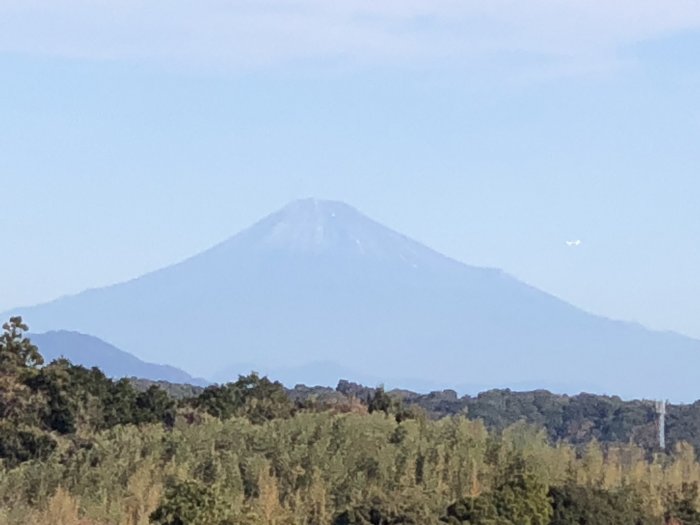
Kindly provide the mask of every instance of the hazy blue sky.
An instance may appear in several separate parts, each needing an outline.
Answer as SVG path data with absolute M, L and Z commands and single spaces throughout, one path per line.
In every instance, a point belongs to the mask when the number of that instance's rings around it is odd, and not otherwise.
M 700 337 L 700 4 L 695 0 L 545 1 L 361 0 L 150 1 L 4 0 L 0 3 L 0 234 L 4 247 L 0 263 L 0 310 L 123 280 L 182 259 L 231 235 L 290 200 L 307 196 L 344 200 L 374 218 L 449 255 L 472 264 L 495 266 L 591 311 Z M 581 238 L 582 245 L 568 248 L 564 241 Z

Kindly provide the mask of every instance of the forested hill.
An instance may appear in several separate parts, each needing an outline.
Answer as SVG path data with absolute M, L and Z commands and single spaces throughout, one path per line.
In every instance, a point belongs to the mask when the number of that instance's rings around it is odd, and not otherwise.
M 561 397 L 544 392 L 520 393 L 492 391 L 473 398 L 459 398 L 451 391 L 425 395 L 370 389 L 342 381 L 336 389 L 297 387 L 287 391 L 280 383 L 252 374 L 230 383 L 200 389 L 161 383 L 181 399 L 177 401 L 157 384 L 110 379 L 97 368 L 88 369 L 60 359 L 46 364 L 40 350 L 24 335 L 28 327 L 17 316 L 4 325 L 0 338 L 0 522 L 4 525 L 338 525 L 700 525 L 700 464 L 691 445 L 679 440 L 684 431 L 693 439 L 694 408 L 673 406 L 677 436 L 665 452 L 654 448 L 645 436 L 654 429 L 650 404 L 590 396 Z
M 544 429 L 551 443 L 562 441 L 576 445 L 584 445 L 592 441 L 611 444 L 633 442 L 651 453 L 658 448 L 658 418 L 653 401 L 645 400 L 626 401 L 616 396 L 604 396 L 584 393 L 572 396 L 555 394 L 544 390 L 517 392 L 506 389 L 485 391 L 476 396 L 459 396 L 452 390 L 435 391 L 427 394 L 422 394 L 404 390 L 391 390 L 386 392 L 382 389 L 364 386 L 342 379 L 335 388 L 299 385 L 285 391 L 290 401 L 298 407 L 343 411 L 356 402 L 367 408 L 376 399 L 386 396 L 386 409 L 399 417 L 402 411 L 422 414 L 431 420 L 454 416 L 463 416 L 473 420 L 482 420 L 488 429 L 500 431 L 520 421 Z M 690 442 L 700 452 L 700 401 L 686 405 L 667 404 L 666 439 L 670 448 L 681 442 Z M 177 400 L 197 397 L 204 391 L 202 387 L 165 382 L 157 382 L 140 379 L 131 379 L 136 388 L 143 391 L 156 384 Z
M 513 392 L 509 390 L 490 390 L 475 396 L 458 396 L 452 389 L 421 394 L 404 390 L 395 390 L 387 393 L 396 401 L 408 407 L 419 407 L 432 419 L 461 414 L 471 419 L 482 419 L 488 427 L 500 430 L 520 420 L 545 428 L 552 442 L 562 440 L 579 444 L 595 439 L 607 443 L 633 441 L 652 451 L 657 442 L 656 419 L 653 401 L 623 401 L 617 397 L 583 394 L 572 396 L 556 395 L 544 390 L 528 392 Z M 176 400 L 195 397 L 203 391 L 202 383 L 192 384 L 193 379 L 177 369 L 144 363 L 96 338 L 69 332 L 57 332 L 45 334 L 29 334 L 31 340 L 40 347 L 42 355 L 48 362 L 62 355 L 73 362 L 89 367 L 96 366 L 110 377 L 133 376 L 140 378 L 131 380 L 138 389 L 143 391 L 156 384 Z M 298 386 L 287 391 L 291 400 L 300 404 L 319 403 L 329 406 L 348 403 L 351 397 L 366 403 L 375 393 L 375 389 L 341 380 L 336 388 Z M 700 402 L 690 405 L 669 405 L 667 434 L 670 445 L 680 441 L 690 441 L 700 450 Z M 165 380 L 155 381 L 142 378 L 160 376 Z
M 423 394 L 402 390 L 386 391 L 394 410 L 413 408 L 422 411 L 431 419 L 461 415 L 471 419 L 483 420 L 487 428 L 500 431 L 515 423 L 522 421 L 545 429 L 552 444 L 561 441 L 581 445 L 594 440 L 603 443 L 624 443 L 633 442 L 652 452 L 658 445 L 658 419 L 653 401 L 645 400 L 625 401 L 618 397 L 588 394 L 584 393 L 572 396 L 555 394 L 544 390 L 517 392 L 506 389 L 485 391 L 476 396 L 459 396 L 452 389 Z M 316 403 L 328 406 L 338 403 L 347 403 L 348 398 L 355 398 L 365 402 L 374 398 L 380 390 L 341 380 L 335 389 L 300 385 L 288 391 L 291 398 L 298 403 Z M 692 404 L 667 406 L 666 427 L 666 443 L 671 447 L 680 442 L 691 442 L 700 451 L 700 400 Z

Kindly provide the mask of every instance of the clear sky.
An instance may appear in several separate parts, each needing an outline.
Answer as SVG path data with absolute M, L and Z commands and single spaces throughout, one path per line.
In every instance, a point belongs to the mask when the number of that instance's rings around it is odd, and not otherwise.
M 592 312 L 700 337 L 700 4 L 695 0 L 544 1 L 492 0 L 334 0 L 169 1 L 3 0 L 0 4 L 0 230 L 4 248 L 0 263 L 0 310 L 127 279 L 187 257 L 231 235 L 292 199 L 309 196 L 347 201 L 375 219 L 467 263 L 497 267 Z

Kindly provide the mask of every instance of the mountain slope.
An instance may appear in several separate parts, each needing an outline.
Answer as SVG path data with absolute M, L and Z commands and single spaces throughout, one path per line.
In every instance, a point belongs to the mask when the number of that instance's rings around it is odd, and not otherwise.
M 99 335 L 149 361 L 168 362 L 210 377 L 234 363 L 253 363 L 262 368 L 292 368 L 316 362 L 331 362 L 367 376 L 380 377 L 393 386 L 414 387 L 411 377 L 442 386 L 481 388 L 499 386 L 536 385 L 560 391 L 592 390 L 630 396 L 663 396 L 684 401 L 700 397 L 694 371 L 700 370 L 700 342 L 679 335 L 647 331 L 643 327 L 591 315 L 494 269 L 479 268 L 459 263 L 376 223 L 345 204 L 305 199 L 291 204 L 217 246 L 183 262 L 126 283 L 89 291 L 32 308 L 16 309 L 34 329 L 72 329 Z M 329 377 L 327 383 L 334 384 L 338 377 Z
M 64 357 L 72 362 L 89 368 L 98 367 L 108 376 L 116 378 L 127 377 L 134 377 L 156 381 L 160 380 L 164 381 L 197 385 L 202 385 L 206 382 L 194 378 L 185 372 L 172 366 L 147 363 L 131 355 L 96 337 L 76 332 L 62 331 L 52 331 L 47 333 L 35 334 L 30 334 L 31 341 L 38 346 L 44 358 L 46 363 L 59 358 Z

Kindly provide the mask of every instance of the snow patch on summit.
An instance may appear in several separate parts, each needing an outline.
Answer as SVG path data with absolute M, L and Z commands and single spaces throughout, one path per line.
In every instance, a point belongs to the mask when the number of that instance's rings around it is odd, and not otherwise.
M 350 206 L 341 202 L 307 199 L 290 203 L 286 207 L 262 220 L 243 234 L 247 243 L 262 249 L 284 250 L 299 254 L 351 256 L 368 257 L 387 262 L 398 261 L 411 267 L 436 265 L 455 262 L 377 223 Z

